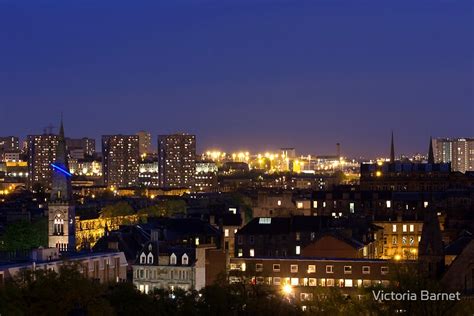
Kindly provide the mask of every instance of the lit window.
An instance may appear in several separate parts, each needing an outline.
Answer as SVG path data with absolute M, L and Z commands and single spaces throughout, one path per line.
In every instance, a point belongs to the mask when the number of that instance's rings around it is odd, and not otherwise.
M 402 228 L 403 226 L 403 232 L 407 232 L 407 225 L 405 224 L 403 224 Z
M 299 209 L 303 208 L 303 202 L 297 202 L 297 208 Z
M 316 271 L 316 266 L 314 265 L 308 265 L 308 273 L 315 273 Z
M 397 226 L 398 225 L 394 224 L 392 226 L 392 232 L 397 232 Z
M 318 208 L 318 201 L 313 201 L 313 208 Z
M 249 255 L 251 256 L 249 257 L 254 257 L 255 255 L 254 249 L 250 249 Z
M 352 287 L 353 285 L 353 280 L 351 279 L 345 279 L 344 282 L 344 287 Z
M 290 267 L 291 274 L 292 273 L 297 273 L 298 271 L 298 265 L 293 265 L 293 263 Z
M 243 250 L 244 249 L 240 248 L 238 250 L 238 257 L 242 257 L 243 255 Z
M 296 255 L 300 255 L 300 246 L 296 246 L 295 253 L 296 251 Z
M 386 207 L 389 208 L 391 207 L 391 202 L 392 201 L 388 200 L 386 202 Z
M 412 224 L 410 224 L 410 229 L 409 227 L 410 231 L 410 232 L 414 232 L 414 225 Z
M 334 285 L 334 279 L 327 279 L 326 281 L 326 285 L 329 287 L 333 287 Z
M 429 204 L 426 200 L 424 203 L 424 208 L 427 208 Z
M 259 224 L 271 224 L 271 218 L 259 218 Z
M 350 213 L 354 213 L 355 211 L 355 205 L 352 201 L 349 205 L 349 207 Z
M 309 278 L 309 283 L 308 281 L 309 286 L 315 286 L 317 285 L 316 278 Z
M 294 286 L 298 286 L 299 284 L 299 279 L 297 278 L 291 278 L 291 285 Z
M 397 236 L 392 236 L 392 245 L 397 245 Z
M 224 232 L 225 237 L 229 237 L 229 229 L 225 229 Z
M 326 265 L 326 273 L 333 273 L 333 266 L 331 265 Z
M 282 202 L 281 204 L 281 200 L 278 200 L 277 203 L 278 206 L 281 206 Z

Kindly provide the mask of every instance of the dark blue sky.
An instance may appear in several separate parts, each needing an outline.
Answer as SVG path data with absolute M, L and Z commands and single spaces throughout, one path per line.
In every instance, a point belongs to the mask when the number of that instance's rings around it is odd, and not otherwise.
M 39 133 L 50 123 L 57 125 L 61 111 L 64 112 L 67 133 L 72 136 L 98 137 L 102 134 L 135 132 L 140 129 L 150 130 L 153 135 L 183 131 L 197 134 L 199 150 L 208 148 L 261 150 L 293 146 L 300 152 L 322 154 L 335 152 L 335 142 L 341 142 L 343 154 L 367 156 L 389 152 L 390 129 L 395 131 L 397 152 L 409 153 L 427 150 L 429 136 L 474 136 L 473 63 L 473 2 L 469 0 L 357 0 L 217 0 L 119 1 L 35 1 L 0 0 L 0 135 L 20 135 Z

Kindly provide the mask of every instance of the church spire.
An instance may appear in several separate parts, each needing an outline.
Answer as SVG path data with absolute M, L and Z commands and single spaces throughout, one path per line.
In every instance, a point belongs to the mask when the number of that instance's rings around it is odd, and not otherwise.
M 60 139 L 64 140 L 64 131 L 63 118 L 61 113 L 60 131 L 59 129 L 59 139 L 62 140 Z
M 391 146 L 390 159 L 390 163 L 394 163 L 395 162 L 395 158 L 394 141 L 394 137 L 393 132 L 392 130 L 391 139 Z
M 435 161 L 434 160 L 433 146 L 432 141 L 432 137 L 430 136 L 429 152 L 428 155 L 428 163 L 430 164 L 434 164 Z
M 55 162 L 51 166 L 53 170 L 52 181 L 51 200 L 59 202 L 63 201 L 68 201 L 72 198 L 71 179 L 71 175 L 69 171 L 68 160 L 67 155 L 66 144 L 64 134 L 64 127 L 62 117 L 60 127 L 59 134 L 57 139 L 58 141 L 56 149 L 56 155 Z

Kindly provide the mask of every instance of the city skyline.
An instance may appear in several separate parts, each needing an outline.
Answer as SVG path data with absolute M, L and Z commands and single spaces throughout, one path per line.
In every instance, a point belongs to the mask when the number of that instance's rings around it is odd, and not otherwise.
M 286 146 L 275 146 L 271 147 L 260 144 L 251 149 L 249 146 L 236 147 L 231 144 L 221 145 L 217 145 L 206 147 L 200 144 L 200 136 L 196 135 L 197 140 L 196 145 L 196 155 L 202 155 L 210 151 L 219 151 L 228 154 L 245 152 L 249 152 L 253 155 L 262 154 L 266 152 L 278 152 L 286 148 L 292 148 L 296 150 L 297 156 L 304 156 L 308 155 L 325 156 L 337 155 L 338 150 L 338 146 L 344 146 L 340 143 L 334 143 L 333 148 L 326 152 L 310 151 L 312 152 L 303 151 L 296 147 L 290 145 Z M 384 158 L 388 159 L 390 155 L 390 140 L 388 137 L 386 142 L 375 155 L 362 154 L 360 155 L 351 155 L 345 152 L 344 149 L 340 151 L 341 156 L 353 159 L 369 159 Z M 416 155 L 428 156 L 429 140 L 425 143 L 425 148 L 419 148 L 419 150 L 411 152 L 404 152 L 400 151 L 397 136 L 398 135 L 394 134 L 395 157 L 398 159 L 402 157 L 410 157 Z M 51 135 L 56 135 L 56 127 L 50 124 L 37 134 L 19 135 L 14 135 L 6 134 L 1 137 L 19 137 L 20 143 L 20 148 L 22 148 L 23 141 L 28 141 L 28 136 Z M 126 136 L 133 135 L 137 136 L 141 133 L 150 133 L 151 135 L 151 152 L 156 152 L 159 134 L 156 134 L 143 130 L 129 133 L 118 133 L 113 135 L 119 135 Z M 101 152 L 100 142 L 102 137 L 113 134 L 109 133 L 108 134 L 100 135 L 98 139 L 92 138 L 97 144 L 95 149 L 97 153 Z M 461 137 L 437 137 L 429 136 L 433 139 L 470 139 L 474 138 L 470 136 L 465 135 Z M 75 135 L 73 136 L 68 136 L 68 140 L 77 141 L 83 139 L 91 139 L 84 135 Z M 191 135 L 193 134 L 182 131 L 170 134 L 178 134 L 182 133 Z
M 294 147 L 300 152 L 330 154 L 334 152 L 336 143 L 340 143 L 344 155 L 373 157 L 387 154 L 391 129 L 395 133 L 397 153 L 426 152 L 429 137 L 473 137 L 474 131 L 471 122 L 473 115 L 472 76 L 472 30 L 469 2 L 418 1 L 409 3 L 369 1 L 356 5 L 344 0 L 333 3 L 322 1 L 185 1 L 177 3 L 143 3 L 131 7 L 122 2 L 115 2 L 113 7 L 98 3 L 62 3 L 52 6 L 25 2 L 21 4 L 5 1 L 0 4 L 0 21 L 6 31 L 0 34 L 3 45 L 0 80 L 1 98 L 0 135 L 40 134 L 46 125 L 57 122 L 60 111 L 64 113 L 70 137 L 92 137 L 98 140 L 102 134 L 130 134 L 142 130 L 150 131 L 153 136 L 183 131 L 197 135 L 198 152 L 212 148 L 250 151 Z

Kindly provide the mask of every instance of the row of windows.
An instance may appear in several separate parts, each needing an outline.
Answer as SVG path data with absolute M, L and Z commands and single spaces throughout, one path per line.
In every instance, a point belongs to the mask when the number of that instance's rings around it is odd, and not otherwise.
M 293 286 L 325 287 L 368 287 L 372 285 L 379 285 L 381 284 L 385 286 L 389 284 L 389 280 L 380 280 L 358 279 L 345 279 L 323 278 L 309 278 L 275 277 L 257 277 L 252 277 L 252 283 L 256 284 L 279 285 L 284 285 L 289 284 Z M 241 278 L 232 276 L 228 278 L 230 283 L 237 283 L 241 282 Z
M 414 232 L 415 230 L 415 225 L 413 224 L 403 224 L 402 227 L 402 231 L 404 232 L 408 232 L 408 228 L 409 228 L 409 232 Z M 392 232 L 397 232 L 397 224 L 392 224 Z M 418 228 L 418 229 L 420 232 L 422 228 L 421 224 Z
M 415 236 L 402 236 L 401 241 L 402 241 L 402 245 L 414 245 L 415 243 Z M 398 237 L 395 235 L 393 235 L 392 238 L 392 245 L 398 245 Z M 385 236 L 384 239 L 384 244 L 387 244 L 387 240 Z M 421 236 L 420 236 L 417 237 L 419 243 L 421 239 L 421 238 Z
M 231 264 L 230 267 L 231 270 L 239 270 L 246 271 L 246 265 L 247 264 L 243 263 L 239 266 L 238 264 Z M 290 264 L 290 273 L 299 273 L 299 264 Z M 350 265 L 345 265 L 343 269 L 344 274 L 352 274 L 354 268 Z M 308 273 L 316 273 L 316 265 L 307 265 L 305 271 Z M 255 263 L 255 272 L 263 272 L 263 263 Z M 371 266 L 362 266 L 362 274 L 371 274 Z M 380 273 L 383 275 L 388 274 L 389 270 L 388 266 L 380 266 Z M 281 264 L 273 264 L 272 267 L 273 272 L 281 272 Z M 326 273 L 334 273 L 334 265 L 326 265 L 325 268 Z
M 163 273 L 161 272 L 163 271 L 158 271 L 155 269 L 150 270 L 148 269 L 137 269 L 134 276 L 136 279 L 155 280 L 166 278 L 178 280 L 188 280 L 192 278 L 191 271 L 185 270 L 169 270 L 169 272 Z

